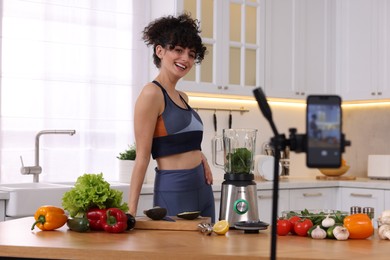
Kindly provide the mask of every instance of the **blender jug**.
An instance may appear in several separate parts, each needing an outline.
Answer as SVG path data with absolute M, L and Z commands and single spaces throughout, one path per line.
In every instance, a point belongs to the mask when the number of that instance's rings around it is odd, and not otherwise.
M 223 133 L 222 137 L 218 137 L 214 139 L 213 148 L 213 164 L 218 167 L 224 169 L 226 174 L 249 174 L 253 172 L 255 148 L 257 129 L 223 129 Z M 223 148 L 223 163 L 219 163 L 217 160 L 217 151 L 216 147 L 222 142 L 223 143 L 219 146 Z

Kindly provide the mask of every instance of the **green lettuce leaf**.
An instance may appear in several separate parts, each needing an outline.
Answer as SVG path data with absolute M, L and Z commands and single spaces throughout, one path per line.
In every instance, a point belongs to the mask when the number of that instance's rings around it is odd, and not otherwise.
M 83 216 L 91 208 L 98 208 L 102 209 L 107 208 L 119 208 L 125 212 L 129 209 L 127 203 L 122 203 L 122 198 L 123 192 L 121 191 L 110 188 L 110 184 L 103 179 L 103 173 L 98 174 L 85 174 L 79 177 L 76 182 L 74 187 L 63 195 L 62 202 L 62 207 L 69 212 L 70 217 Z

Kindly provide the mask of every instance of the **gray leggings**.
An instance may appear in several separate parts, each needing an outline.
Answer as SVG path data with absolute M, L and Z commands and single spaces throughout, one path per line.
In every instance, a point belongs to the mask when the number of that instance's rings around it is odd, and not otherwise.
M 156 172 L 154 188 L 154 206 L 159 206 L 167 209 L 168 213 L 167 216 L 176 216 L 179 212 L 200 211 L 202 216 L 207 217 L 211 217 L 213 224 L 215 221 L 215 208 L 212 187 L 206 183 L 203 164 L 201 164 L 193 169 L 175 170 L 158 170 L 156 167 Z

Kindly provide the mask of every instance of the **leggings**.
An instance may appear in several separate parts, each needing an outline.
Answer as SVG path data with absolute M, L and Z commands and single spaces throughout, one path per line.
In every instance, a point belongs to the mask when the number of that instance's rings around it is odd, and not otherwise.
M 156 167 L 156 172 L 154 188 L 154 195 L 153 202 L 154 206 L 159 206 L 167 209 L 167 216 L 176 216 L 178 213 L 194 211 L 201 211 L 200 215 L 206 217 L 211 217 L 212 223 L 215 223 L 215 209 L 213 191 L 211 186 L 206 183 L 203 164 L 201 164 L 193 169 L 175 170 L 158 170 Z

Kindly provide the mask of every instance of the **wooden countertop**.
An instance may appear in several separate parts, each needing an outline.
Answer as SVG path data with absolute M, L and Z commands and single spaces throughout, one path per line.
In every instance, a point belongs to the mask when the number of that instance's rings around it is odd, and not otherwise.
M 0 222 L 0 256 L 37 258 L 96 259 L 212 259 L 269 259 L 270 243 L 270 229 L 256 234 L 245 234 L 241 231 L 231 230 L 224 236 L 206 236 L 197 231 L 171 231 L 135 230 L 118 234 L 112 234 L 104 232 L 95 232 L 79 233 L 68 230 L 66 226 L 54 231 L 42 231 L 37 228 L 30 230 L 34 221 L 32 217 Z M 305 237 L 290 236 L 278 237 L 277 252 L 277 259 L 389 259 L 390 251 L 390 240 L 379 240 L 376 234 L 369 239 L 340 241 L 334 240 L 316 240 Z

